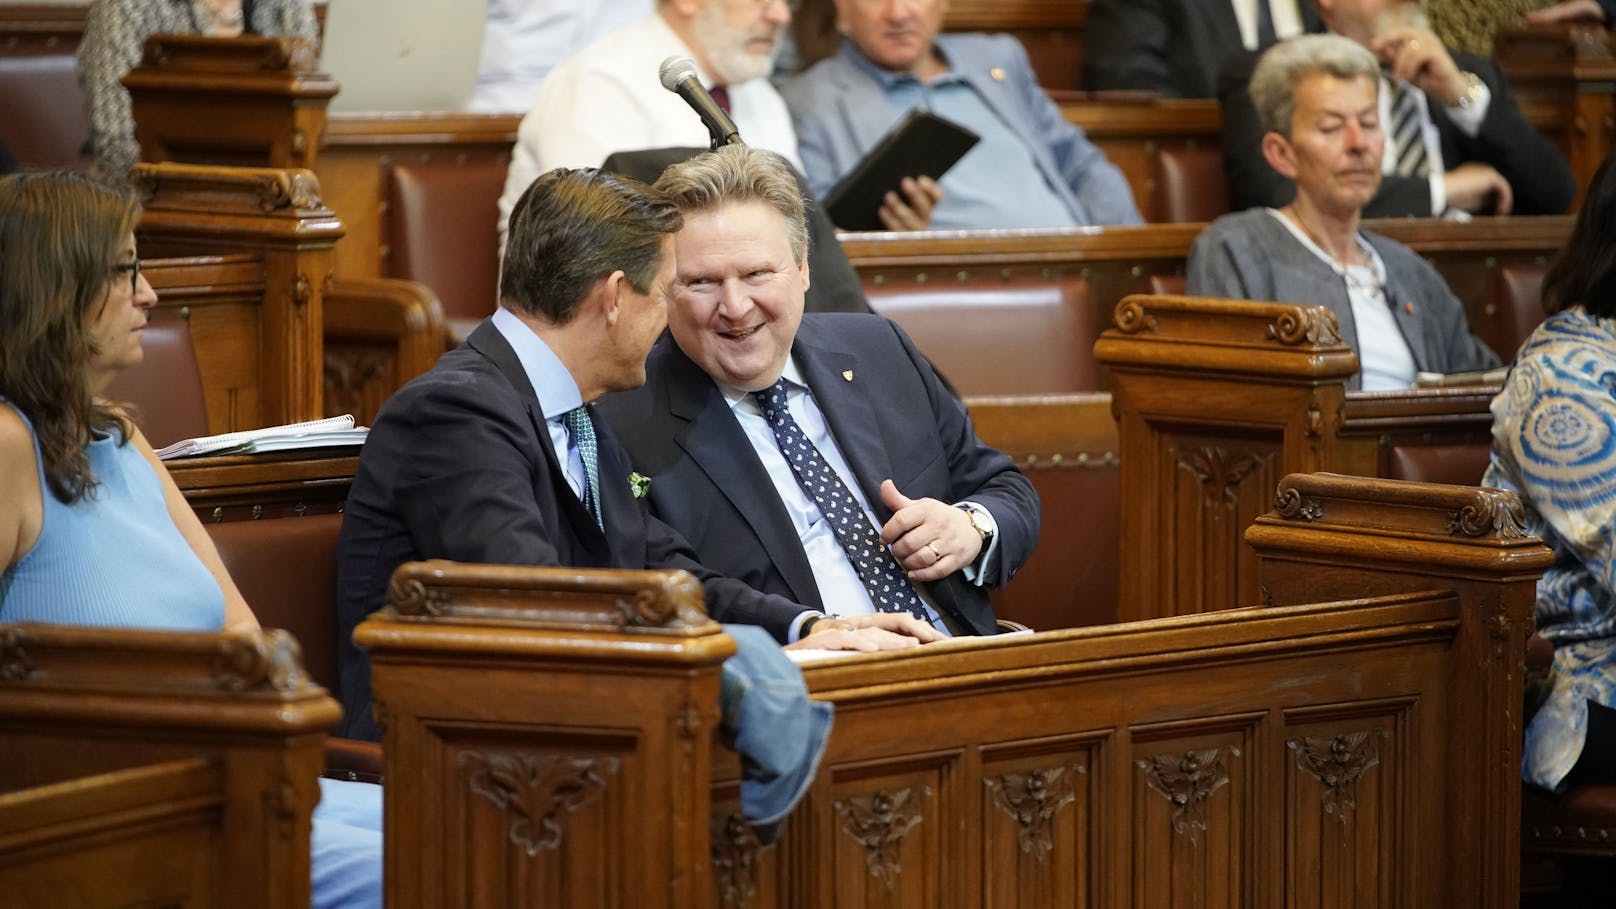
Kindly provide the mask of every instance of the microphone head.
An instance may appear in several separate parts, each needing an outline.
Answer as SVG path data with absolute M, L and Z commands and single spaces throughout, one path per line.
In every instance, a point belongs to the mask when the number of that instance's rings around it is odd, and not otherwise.
M 697 77 L 696 68 L 693 60 L 688 56 L 669 56 L 660 64 L 659 75 L 662 86 L 669 91 L 676 92 L 679 84 L 688 78 L 693 79 Z

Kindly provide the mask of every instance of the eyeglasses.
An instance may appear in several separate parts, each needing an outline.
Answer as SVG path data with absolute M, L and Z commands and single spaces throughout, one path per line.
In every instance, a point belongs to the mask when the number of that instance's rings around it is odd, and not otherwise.
M 138 284 L 141 273 L 141 266 L 138 259 L 134 261 L 113 266 L 112 271 L 119 274 L 128 273 L 130 277 L 130 288 L 132 293 L 138 293 Z

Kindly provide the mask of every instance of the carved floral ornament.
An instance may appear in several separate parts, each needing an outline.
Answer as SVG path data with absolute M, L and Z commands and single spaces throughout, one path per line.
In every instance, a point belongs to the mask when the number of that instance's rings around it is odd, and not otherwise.
M 1528 538 L 1523 526 L 1524 520 L 1524 508 L 1519 498 L 1513 493 L 1505 490 L 1482 488 L 1473 491 L 1474 500 L 1449 516 L 1448 532 L 1454 536 L 1484 537 L 1492 536 L 1502 541 L 1514 541 Z
M 759 854 L 762 848 L 750 824 L 739 814 L 732 813 L 727 815 L 714 815 L 711 820 L 711 850 L 712 862 L 717 878 L 719 905 L 724 909 L 744 909 L 753 905 L 756 898 Z
M 1282 486 L 1277 493 L 1274 504 L 1274 511 L 1282 518 L 1288 520 L 1317 521 L 1323 517 L 1323 508 L 1318 500 L 1306 497 L 1294 487 Z
M 29 677 L 35 671 L 35 664 L 28 651 L 21 632 L 16 628 L 2 628 L 0 632 L 0 681 L 20 681 Z
M 1333 346 L 1341 343 L 1335 319 L 1330 311 L 1322 307 L 1312 306 L 1286 311 L 1267 327 L 1266 336 L 1283 344 L 1293 346 L 1307 344 L 1314 346 Z
M 930 786 L 920 786 L 920 798 L 911 800 L 914 793 L 913 787 L 890 790 L 878 790 L 867 796 L 853 796 L 834 802 L 834 807 L 842 820 L 842 829 L 866 849 L 866 863 L 870 874 L 892 888 L 902 869 L 899 853 L 901 843 L 906 834 L 923 820 L 922 804 L 932 793 Z
M 263 690 L 291 693 L 301 690 L 310 683 L 302 665 L 300 648 L 294 638 L 284 630 L 272 629 L 230 636 L 222 641 L 212 669 L 212 679 L 221 690 L 235 692 Z
M 1172 807 L 1172 826 L 1175 834 L 1187 837 L 1191 843 L 1197 842 L 1197 832 L 1207 830 L 1207 804 L 1212 795 L 1230 781 L 1225 760 L 1241 756 L 1238 747 L 1228 746 L 1155 755 L 1136 761 L 1136 765 L 1143 773 L 1147 786 L 1168 800 Z
M 1203 487 L 1204 499 L 1209 503 L 1238 504 L 1239 487 L 1252 473 L 1263 465 L 1269 458 L 1249 451 L 1228 449 L 1214 446 L 1174 446 L 1171 451 L 1180 468 L 1194 475 Z
M 309 172 L 291 171 L 262 174 L 256 178 L 255 186 L 261 210 L 267 213 L 289 208 L 299 210 L 324 208 L 317 179 Z
M 1357 783 L 1369 769 L 1379 764 L 1377 742 L 1384 734 L 1383 730 L 1375 729 L 1330 736 L 1312 736 L 1289 740 L 1286 746 L 1297 752 L 1296 765 L 1322 784 L 1324 790 L 1321 796 L 1322 809 L 1325 814 L 1345 825 L 1348 815 L 1357 809 Z
M 1076 777 L 1087 773 L 1086 766 L 1075 764 L 1020 772 L 1008 772 L 983 780 L 993 795 L 995 804 L 1019 824 L 1018 839 L 1022 852 L 1031 854 L 1037 863 L 1045 863 L 1053 849 L 1054 820 L 1065 807 L 1076 800 Z
M 508 839 L 532 857 L 544 850 L 559 848 L 564 840 L 566 816 L 600 797 L 606 788 L 609 778 L 617 774 L 620 763 L 617 758 L 464 751 L 457 756 L 456 765 L 470 771 L 467 784 L 471 792 L 488 800 L 503 810 L 510 821 Z

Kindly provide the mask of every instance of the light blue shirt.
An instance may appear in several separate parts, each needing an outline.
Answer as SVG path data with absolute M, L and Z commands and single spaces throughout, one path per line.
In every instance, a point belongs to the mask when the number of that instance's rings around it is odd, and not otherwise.
M 730 404 L 732 412 L 768 474 L 802 544 L 828 613 L 839 616 L 872 614 L 875 610 L 866 588 L 818 507 L 801 487 L 780 449 L 772 427 L 766 422 L 759 405 L 749 392 L 721 383 L 716 383 Z M 834 438 L 824 416 L 807 387 L 795 362 L 788 359 L 781 374 L 787 382 L 787 408 L 805 435 L 842 480 L 878 534 L 882 526 Z M 916 585 L 932 625 L 945 634 L 949 632 L 931 603 L 926 601 L 924 589 Z M 997 533 L 987 552 L 979 556 L 978 566 L 986 566 L 997 550 Z M 974 565 L 963 569 L 966 579 L 979 584 L 983 573 Z M 801 623 L 814 613 L 803 613 L 790 628 L 790 639 L 796 640 Z M 986 509 L 974 503 L 965 503 L 987 515 Z
M 874 76 L 882 86 L 895 124 L 912 109 L 920 106 L 972 130 L 981 140 L 938 181 L 944 195 L 931 214 L 931 229 L 1056 228 L 1078 226 L 1068 208 L 1044 180 L 1032 152 L 1013 129 L 960 74 L 946 73 L 925 84 L 907 74 L 896 74 L 882 69 L 855 53 L 851 57 Z
M 573 377 L 555 354 L 533 330 L 502 305 L 496 311 L 491 320 L 494 326 L 512 347 L 540 402 L 552 445 L 570 488 L 582 501 L 585 481 L 585 469 L 578 446 L 571 443 L 563 419 L 565 414 L 583 404 L 581 393 Z

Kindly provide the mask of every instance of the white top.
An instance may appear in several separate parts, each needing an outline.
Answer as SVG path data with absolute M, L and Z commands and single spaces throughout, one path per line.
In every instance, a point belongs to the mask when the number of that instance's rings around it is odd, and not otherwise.
M 542 80 L 553 67 L 609 31 L 652 13 L 654 0 L 596 0 L 587 4 L 572 0 L 489 0 L 483 31 L 475 91 L 467 108 L 473 111 L 519 113 L 530 110 Z
M 1431 187 L 1432 213 L 1439 216 L 1445 215 L 1447 207 L 1445 192 L 1443 160 L 1440 135 L 1430 115 L 1426 93 L 1416 89 L 1413 93 L 1414 102 L 1419 112 L 1422 138 L 1430 165 L 1429 179 Z M 1491 96 L 1489 87 L 1483 82 L 1476 102 L 1464 107 L 1456 105 L 1444 107 L 1444 111 L 1457 128 L 1471 139 L 1476 137 L 1490 105 Z M 1393 124 L 1391 116 L 1392 82 L 1382 76 L 1379 94 L 1378 112 L 1385 135 L 1383 151 L 1382 174 L 1396 174 L 1397 152 L 1392 132 Z
M 1255 51 L 1258 47 L 1258 21 L 1257 6 L 1258 2 L 1268 2 L 1277 40 L 1284 40 L 1303 34 L 1304 26 L 1296 0 L 1231 0 L 1244 48 Z
M 1356 350 L 1360 364 L 1362 388 L 1366 390 L 1385 390 L 1406 389 L 1412 385 L 1417 369 L 1412 353 L 1385 296 L 1386 268 L 1378 253 L 1359 235 L 1356 240 L 1369 265 L 1344 266 L 1318 245 L 1279 210 L 1269 209 L 1270 213 L 1303 245 L 1343 278 L 1356 328 L 1357 340 Z
M 710 141 L 706 127 L 682 98 L 662 87 L 658 68 L 667 56 L 694 56 L 661 16 L 655 14 L 615 30 L 553 69 L 543 82 L 534 105 L 521 122 L 503 194 L 499 202 L 501 250 L 504 245 L 505 227 L 514 204 L 535 178 L 557 167 L 598 167 L 612 152 L 678 146 L 708 147 Z M 800 169 L 795 132 L 784 101 L 765 77 L 728 87 L 732 118 L 747 144 L 780 153 Z M 710 87 L 715 83 L 709 74 L 697 71 L 703 84 Z

